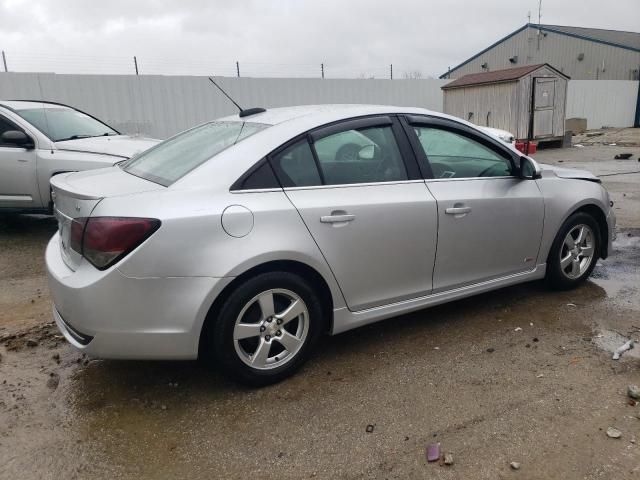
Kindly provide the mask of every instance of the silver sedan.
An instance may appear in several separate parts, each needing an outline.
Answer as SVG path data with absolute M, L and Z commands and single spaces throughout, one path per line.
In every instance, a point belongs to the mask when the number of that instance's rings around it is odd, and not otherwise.
M 265 385 L 286 378 L 302 365 L 323 332 L 335 334 L 389 317 L 514 284 L 545 278 L 553 288 L 574 288 L 589 276 L 597 261 L 610 253 L 615 221 L 608 194 L 591 173 L 542 165 L 464 120 L 416 108 L 341 105 L 282 108 L 205 123 L 180 134 L 123 163 L 109 168 L 56 176 L 52 180 L 59 229 L 48 245 L 46 258 L 57 326 L 72 345 L 91 356 L 125 359 L 204 359 L 232 378 L 251 385 Z

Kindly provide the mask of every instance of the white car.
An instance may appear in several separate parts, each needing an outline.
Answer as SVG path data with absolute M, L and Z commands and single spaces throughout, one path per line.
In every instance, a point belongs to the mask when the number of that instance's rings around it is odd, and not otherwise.
M 160 140 L 124 135 L 90 115 L 68 106 L 52 102 L 30 101 L 0 101 L 0 213 L 51 213 L 52 200 L 49 182 L 52 176 L 66 172 L 78 171 L 111 166 L 155 145 Z
M 71 345 L 91 356 L 126 359 L 207 359 L 225 374 L 255 386 L 282 380 L 303 364 L 322 332 L 334 334 L 400 314 L 506 286 L 545 278 L 555 288 L 573 288 L 588 278 L 597 261 L 610 253 L 616 219 L 607 192 L 592 173 L 542 165 L 474 126 L 459 119 L 418 108 L 346 105 L 289 107 L 232 116 L 192 128 L 115 167 L 56 176 L 52 179 L 59 230 L 47 246 L 46 257 L 55 321 Z

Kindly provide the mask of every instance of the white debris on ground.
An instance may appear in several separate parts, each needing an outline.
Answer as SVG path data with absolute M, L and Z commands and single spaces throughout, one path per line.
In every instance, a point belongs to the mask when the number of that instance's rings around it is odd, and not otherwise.
M 640 133 L 638 129 L 630 128 L 603 128 L 603 129 L 587 131 L 572 137 L 573 146 L 578 148 L 591 145 L 624 146 L 636 146 L 640 145 Z
M 624 352 L 625 352 L 632 349 L 634 345 L 634 340 L 630 340 L 625 343 L 616 349 L 616 350 L 613 354 L 612 359 L 614 360 L 618 360 Z

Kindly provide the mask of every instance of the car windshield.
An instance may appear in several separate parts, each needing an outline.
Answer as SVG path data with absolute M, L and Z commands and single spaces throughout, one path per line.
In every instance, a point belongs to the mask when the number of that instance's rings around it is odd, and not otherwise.
M 165 141 L 120 165 L 127 173 L 167 186 L 178 180 L 189 172 L 227 148 L 267 127 L 263 124 L 240 122 L 212 122 L 193 128 Z
M 72 140 L 99 136 L 118 135 L 118 133 L 106 125 L 86 114 L 71 108 L 60 107 L 58 108 L 54 107 L 44 108 L 35 108 L 21 109 L 17 110 L 18 115 L 34 126 L 49 138 L 54 141 Z

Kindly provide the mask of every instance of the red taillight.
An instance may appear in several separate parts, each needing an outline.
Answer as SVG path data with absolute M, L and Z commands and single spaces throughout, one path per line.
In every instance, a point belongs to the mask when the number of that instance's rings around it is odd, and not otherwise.
M 81 252 L 83 256 L 99 269 L 106 269 L 126 255 L 138 246 L 160 227 L 160 221 L 156 219 L 144 218 L 110 217 L 93 217 L 86 219 L 76 219 L 83 229 L 76 227 L 83 231 Z M 74 228 L 72 222 L 71 239 L 73 246 Z

